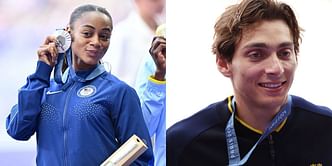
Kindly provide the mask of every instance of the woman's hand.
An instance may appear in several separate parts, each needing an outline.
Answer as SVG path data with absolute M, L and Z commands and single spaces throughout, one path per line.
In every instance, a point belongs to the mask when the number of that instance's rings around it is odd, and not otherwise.
M 58 51 L 56 47 L 56 40 L 55 36 L 50 35 L 49 37 L 48 35 L 44 43 L 39 47 L 37 52 L 39 60 L 44 62 L 49 65 L 49 66 L 54 67 L 56 63 L 58 55 Z

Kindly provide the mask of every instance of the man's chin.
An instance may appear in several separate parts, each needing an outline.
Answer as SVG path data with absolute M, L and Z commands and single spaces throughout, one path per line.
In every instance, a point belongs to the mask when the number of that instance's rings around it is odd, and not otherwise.
M 287 101 L 287 96 L 289 95 L 280 95 L 276 96 L 266 96 L 261 98 L 263 98 L 262 100 L 262 104 L 268 107 L 278 107 L 286 103 Z

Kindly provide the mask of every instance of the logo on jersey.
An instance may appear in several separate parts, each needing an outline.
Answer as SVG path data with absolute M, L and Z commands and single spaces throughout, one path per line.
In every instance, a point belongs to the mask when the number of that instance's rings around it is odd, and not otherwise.
M 86 86 L 85 86 L 81 88 L 78 90 L 77 95 L 80 97 L 89 97 L 95 94 L 96 92 L 96 87 L 92 85 L 88 85 Z

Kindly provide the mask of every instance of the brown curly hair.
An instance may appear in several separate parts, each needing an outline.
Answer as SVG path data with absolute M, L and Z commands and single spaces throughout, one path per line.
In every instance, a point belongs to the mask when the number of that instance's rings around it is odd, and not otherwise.
M 293 11 L 289 5 L 272 0 L 243 0 L 241 3 L 228 7 L 225 11 L 219 18 L 216 23 L 214 27 L 215 31 L 213 44 L 212 51 L 215 55 L 220 56 L 230 62 L 232 61 L 233 56 L 235 49 L 236 44 L 241 40 L 243 30 L 247 28 L 257 22 L 264 20 L 283 20 L 288 26 L 291 32 L 293 39 L 295 54 L 297 55 L 299 51 L 299 44 L 301 41 L 301 34 L 302 28 L 299 27 L 296 17 Z

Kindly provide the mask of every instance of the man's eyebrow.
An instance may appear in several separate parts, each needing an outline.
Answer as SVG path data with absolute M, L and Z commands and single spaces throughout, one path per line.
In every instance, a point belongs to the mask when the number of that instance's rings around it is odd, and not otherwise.
M 264 48 L 268 48 L 268 45 L 264 43 L 251 43 L 249 44 L 244 46 L 244 48 L 250 48 L 257 47 Z
M 294 43 L 292 42 L 286 42 L 279 44 L 279 47 L 294 47 Z
M 249 44 L 243 47 L 246 48 L 269 48 L 269 46 L 265 43 L 253 43 Z M 294 43 L 292 42 L 282 42 L 284 43 L 280 43 L 277 47 L 293 47 L 294 45 Z

